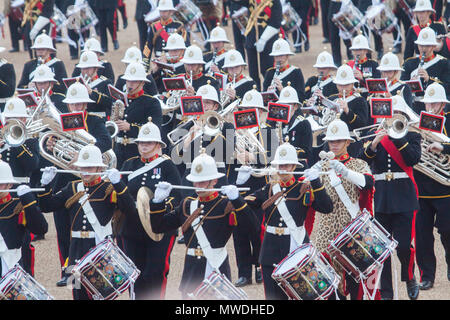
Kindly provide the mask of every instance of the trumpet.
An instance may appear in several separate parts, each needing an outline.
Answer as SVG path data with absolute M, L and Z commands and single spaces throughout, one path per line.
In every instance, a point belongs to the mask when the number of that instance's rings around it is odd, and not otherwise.
M 111 108 L 111 113 L 110 120 L 105 122 L 105 126 L 109 133 L 111 137 L 111 139 L 115 139 L 119 131 L 117 124 L 115 122 L 123 119 L 125 110 L 125 105 L 123 101 L 121 100 L 116 100 L 113 104 Z
M 401 114 L 394 114 L 392 118 L 385 118 L 381 123 L 363 127 L 358 128 L 353 130 L 353 134 L 354 133 L 358 141 L 364 139 L 381 135 L 383 133 L 377 132 L 373 134 L 364 135 L 366 136 L 361 135 L 363 131 L 374 128 L 377 128 L 386 130 L 389 136 L 394 139 L 399 139 L 405 136 L 408 132 L 408 127 L 412 124 L 417 123 L 417 121 L 408 121 L 408 119 L 405 115 Z

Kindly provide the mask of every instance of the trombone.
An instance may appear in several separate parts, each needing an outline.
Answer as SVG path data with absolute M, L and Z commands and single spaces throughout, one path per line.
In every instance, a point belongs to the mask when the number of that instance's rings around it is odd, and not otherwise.
M 385 118 L 381 123 L 367 126 L 358 128 L 353 130 L 353 132 L 356 137 L 358 141 L 372 137 L 382 135 L 379 131 L 383 129 L 387 130 L 387 134 L 394 139 L 399 139 L 405 136 L 408 132 L 408 127 L 413 124 L 417 123 L 417 121 L 408 121 L 408 119 L 405 115 L 401 114 L 394 114 L 392 118 Z M 380 128 L 376 132 L 372 134 L 362 135 L 365 130 L 369 130 L 375 128 Z

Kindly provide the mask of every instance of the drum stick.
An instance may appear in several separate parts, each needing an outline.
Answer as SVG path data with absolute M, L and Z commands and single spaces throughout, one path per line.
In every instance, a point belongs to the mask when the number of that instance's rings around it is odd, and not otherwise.
M 201 192 L 211 191 L 220 191 L 223 189 L 219 188 L 209 188 L 209 189 L 193 187 L 189 186 L 177 185 L 172 185 L 173 190 L 174 189 L 188 190 L 203 191 Z M 237 188 L 239 192 L 240 191 L 248 191 L 251 189 L 248 187 L 240 187 L 242 188 Z M 157 187 L 159 186 L 159 182 L 156 186 Z

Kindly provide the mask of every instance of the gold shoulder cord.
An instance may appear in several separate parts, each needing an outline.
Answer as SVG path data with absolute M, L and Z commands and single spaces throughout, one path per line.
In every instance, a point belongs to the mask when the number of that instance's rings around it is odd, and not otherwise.
M 249 34 L 253 27 L 257 25 L 257 21 L 258 17 L 262 12 L 264 9 L 272 0 L 263 0 L 252 12 L 248 20 L 248 23 L 245 31 L 244 36 L 247 36 Z

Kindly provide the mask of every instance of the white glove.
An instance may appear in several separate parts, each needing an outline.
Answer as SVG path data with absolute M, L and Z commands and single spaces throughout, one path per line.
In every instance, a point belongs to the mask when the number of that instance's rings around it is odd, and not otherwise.
M 170 183 L 166 182 L 159 182 L 155 191 L 154 196 L 152 201 L 155 203 L 160 203 L 170 196 L 170 194 L 172 189 L 172 185 Z
M 275 28 L 271 26 L 267 26 L 261 36 L 255 44 L 257 52 L 261 52 L 263 51 L 268 40 L 278 33 L 278 29 Z
M 57 168 L 53 166 L 51 167 L 46 167 L 44 170 L 40 181 L 43 186 L 45 186 L 47 185 L 53 180 L 57 173 Z
M 30 38 L 30 40 L 34 41 L 38 34 L 50 21 L 48 18 L 41 16 L 39 16 L 34 25 L 32 29 L 29 34 Z
M 239 192 L 238 188 L 234 185 L 227 185 L 221 187 L 221 192 L 228 197 L 229 200 L 236 200 L 239 196 Z
M 365 186 L 366 185 L 366 181 L 364 175 L 362 174 L 349 169 L 343 164 L 340 162 L 336 160 L 332 160 L 330 163 L 330 167 L 334 169 L 337 173 L 341 174 L 343 178 L 347 179 L 347 180 L 361 188 Z
M 17 194 L 19 197 L 30 192 L 31 192 L 31 188 L 27 185 L 19 185 L 17 188 Z
M 241 185 L 248 181 L 249 177 L 250 178 L 252 170 L 252 168 L 248 166 L 241 166 L 237 176 L 236 183 L 237 185 Z
M 317 161 L 311 168 L 320 171 L 322 170 L 322 165 L 321 161 Z
M 318 170 L 314 168 L 309 168 L 304 171 L 304 176 L 307 180 L 311 181 L 315 180 L 319 178 L 319 170 Z
M 112 184 L 116 184 L 120 182 L 121 178 L 121 176 L 118 170 L 114 168 L 112 169 L 110 169 L 106 170 L 106 174 L 108 178 L 111 182 Z

